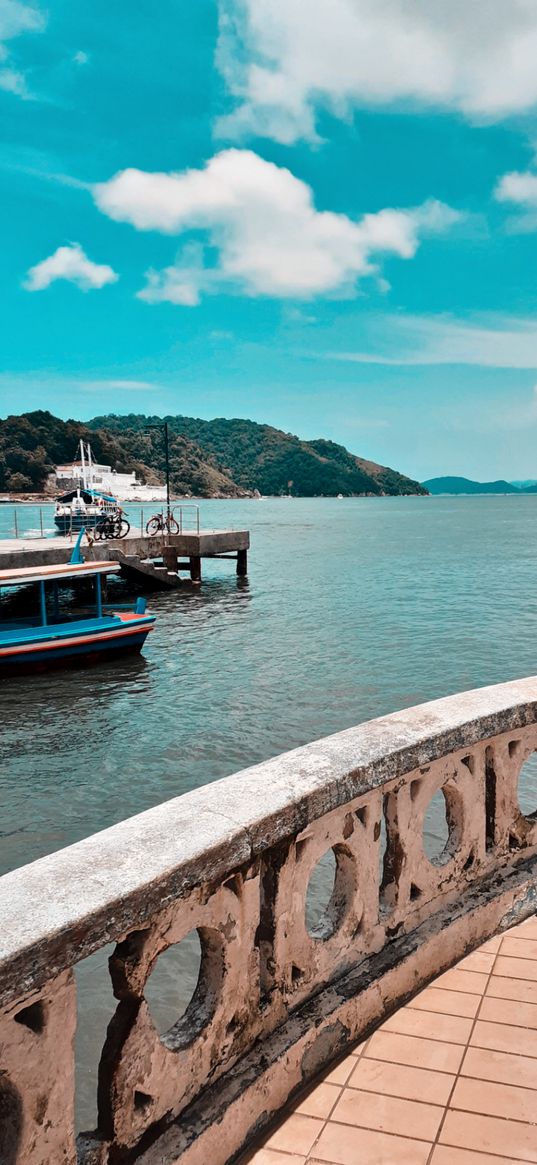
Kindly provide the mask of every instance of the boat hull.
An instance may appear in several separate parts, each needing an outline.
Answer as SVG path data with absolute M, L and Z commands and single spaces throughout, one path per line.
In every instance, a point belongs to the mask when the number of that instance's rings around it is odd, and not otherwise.
M 41 672 L 62 667 L 90 665 L 123 654 L 140 652 L 154 623 L 154 617 L 137 618 L 122 616 L 119 625 L 107 630 L 93 630 L 86 633 L 55 635 L 49 639 L 29 637 L 27 642 L 10 645 L 0 645 L 0 675 Z
M 84 528 L 94 528 L 98 522 L 103 521 L 103 513 L 97 514 L 75 514 L 70 516 L 64 515 L 55 515 L 54 521 L 58 531 L 62 534 L 68 534 L 71 532 L 78 532 Z

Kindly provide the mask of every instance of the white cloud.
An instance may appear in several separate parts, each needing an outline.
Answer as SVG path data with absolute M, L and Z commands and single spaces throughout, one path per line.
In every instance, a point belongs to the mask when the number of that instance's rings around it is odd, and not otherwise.
M 510 202 L 528 207 L 537 207 L 537 174 L 529 172 L 511 172 L 502 176 L 495 189 L 495 196 L 498 201 L 505 202 Z
M 466 321 L 443 317 L 397 316 L 380 316 L 369 321 L 367 349 L 353 351 L 332 351 L 324 354 L 326 358 L 348 362 L 411 366 L 430 365 L 469 365 L 486 367 L 537 370 L 537 320 L 524 318 L 487 317 L 473 321 Z
M 96 205 L 113 220 L 128 222 L 140 230 L 153 230 L 176 235 L 193 230 L 204 231 L 218 256 L 218 266 L 205 265 L 199 243 L 189 247 L 172 267 L 148 274 L 148 285 L 138 295 L 150 302 L 166 300 L 187 305 L 198 304 L 201 291 L 224 285 L 238 288 L 251 295 L 308 298 L 324 293 L 352 293 L 359 278 L 377 274 L 376 259 L 391 254 L 408 260 L 416 253 L 421 237 L 446 230 L 462 217 L 459 213 L 433 199 L 420 207 L 406 210 L 388 208 L 355 220 L 345 215 L 315 209 L 311 188 L 286 169 L 264 160 L 252 151 L 229 149 L 214 156 L 203 169 L 177 173 L 150 173 L 133 169 L 121 171 L 109 181 L 93 188 Z
M 77 51 L 73 57 L 73 62 L 81 66 L 86 65 L 89 61 L 89 56 L 87 52 L 81 51 Z
M 217 62 L 232 95 L 238 100 L 235 112 L 220 121 L 219 132 L 235 138 L 252 132 L 290 143 L 300 137 L 315 138 L 316 109 L 324 107 L 341 116 L 354 106 L 385 106 L 400 103 L 458 110 L 472 119 L 499 119 L 531 108 L 537 104 L 537 5 L 534 0 L 313 0 L 220 0 L 220 33 Z
M 101 288 L 107 284 L 116 282 L 119 277 L 110 266 L 97 264 L 89 259 L 79 244 L 74 243 L 58 248 L 53 254 L 30 269 L 24 283 L 25 288 L 30 291 L 40 291 L 50 286 L 54 281 L 63 279 L 74 284 L 84 291 Z
M 131 391 L 144 391 L 157 389 L 159 387 L 153 382 L 149 382 L 140 380 L 107 378 L 107 379 L 83 381 L 77 382 L 80 388 L 92 392 L 99 392 L 103 390 Z
M 30 97 L 24 74 L 10 63 L 10 55 L 5 43 L 25 33 L 41 31 L 45 28 L 45 19 L 38 9 L 19 0 L 0 0 L 0 89 L 24 98 Z
M 149 303 L 171 302 L 176 305 L 192 307 L 199 304 L 202 290 L 208 290 L 215 279 L 216 271 L 204 268 L 203 249 L 199 244 L 191 243 L 183 249 L 182 253 L 177 259 L 175 265 L 170 266 L 161 271 L 150 269 L 146 274 L 146 286 L 137 293 L 137 297 Z

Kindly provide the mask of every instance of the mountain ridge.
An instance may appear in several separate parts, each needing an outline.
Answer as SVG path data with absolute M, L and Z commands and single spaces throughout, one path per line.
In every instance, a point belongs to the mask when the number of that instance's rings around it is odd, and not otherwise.
M 494 494 L 500 495 L 529 494 L 537 492 L 537 486 L 530 486 L 526 488 L 520 488 L 512 482 L 501 479 L 489 482 L 478 482 L 464 477 L 452 476 L 444 476 L 430 479 L 422 483 L 431 495 L 435 496 L 441 495 L 460 496 Z
M 122 471 L 134 469 L 140 481 L 152 484 L 163 481 L 165 469 L 163 422 L 168 420 L 169 433 L 170 479 L 174 494 L 239 498 L 255 494 L 280 495 L 290 490 L 295 496 L 376 495 L 426 494 L 422 485 L 394 470 L 351 454 L 345 447 L 321 438 L 309 442 L 273 427 L 246 420 L 217 418 L 211 421 L 179 416 L 164 418 L 139 414 L 101 416 L 84 423 L 72 419 L 63 421 L 44 409 L 0 419 L 0 489 L 13 493 L 38 492 L 46 489 L 56 464 L 72 460 L 80 438 L 91 441 L 95 459 Z

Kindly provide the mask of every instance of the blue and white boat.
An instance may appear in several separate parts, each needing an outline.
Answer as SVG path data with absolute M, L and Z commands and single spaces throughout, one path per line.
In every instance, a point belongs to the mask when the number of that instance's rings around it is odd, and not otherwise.
M 89 444 L 80 439 L 79 448 L 80 460 L 77 466 L 77 481 L 71 489 L 60 496 L 56 500 L 54 519 L 55 524 L 60 533 L 69 534 L 88 528 L 93 528 L 106 518 L 116 518 L 120 509 L 117 497 L 95 487 L 93 455 Z
M 90 489 L 77 488 L 57 498 L 55 507 L 54 520 L 56 526 L 60 533 L 67 534 L 89 528 L 93 528 L 107 517 L 116 518 L 119 512 L 119 505 L 117 499 L 110 495 L 103 494 L 96 490 Z
M 39 613 L 0 624 L 0 674 L 4 676 L 21 672 L 37 672 L 60 666 L 91 664 L 119 654 L 140 651 L 155 622 L 155 616 L 146 613 L 145 598 L 139 597 L 132 609 L 104 609 L 101 582 L 103 577 L 120 571 L 120 563 L 107 561 L 82 562 L 79 549 L 81 533 L 70 562 L 65 564 L 0 571 L 0 588 L 37 585 L 39 597 Z M 67 619 L 59 610 L 59 585 L 81 579 L 92 579 L 94 586 L 95 611 L 91 617 Z

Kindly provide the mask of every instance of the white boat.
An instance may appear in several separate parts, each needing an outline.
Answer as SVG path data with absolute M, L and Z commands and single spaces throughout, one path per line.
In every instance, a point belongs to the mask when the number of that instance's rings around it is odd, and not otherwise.
M 57 498 L 55 507 L 54 522 L 60 533 L 65 534 L 85 528 L 93 528 L 107 517 L 118 517 L 120 508 L 116 497 L 96 487 L 94 480 L 94 464 L 90 445 L 81 439 L 79 447 L 80 453 L 80 479 L 78 485 Z

